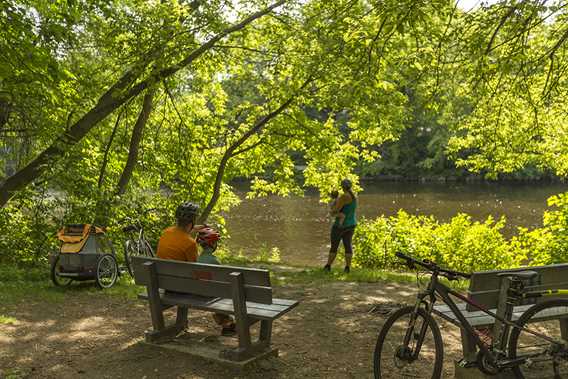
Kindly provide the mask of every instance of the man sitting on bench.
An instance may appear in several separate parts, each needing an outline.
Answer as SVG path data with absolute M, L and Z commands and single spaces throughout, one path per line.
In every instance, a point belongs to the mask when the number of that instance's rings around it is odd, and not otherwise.
M 196 240 L 192 238 L 191 234 L 192 230 L 202 230 L 205 226 L 195 226 L 195 220 L 199 210 L 199 206 L 191 202 L 186 202 L 177 207 L 175 216 L 177 225 L 166 228 L 162 233 L 158 243 L 157 252 L 157 257 L 161 259 L 167 259 L 191 262 L 196 262 L 198 258 L 197 245 Z M 221 334 L 226 335 L 235 335 L 235 324 L 231 318 L 224 315 L 216 315 L 215 313 L 214 318 L 217 324 L 222 326 Z

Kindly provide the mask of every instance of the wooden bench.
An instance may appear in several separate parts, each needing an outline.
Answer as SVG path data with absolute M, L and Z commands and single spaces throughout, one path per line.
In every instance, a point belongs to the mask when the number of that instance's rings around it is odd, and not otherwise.
M 525 283 L 525 289 L 530 290 L 568 288 L 568 264 L 558 264 L 554 265 L 529 267 L 507 270 L 497 270 L 477 272 L 472 274 L 467 293 L 469 299 L 498 315 L 504 315 L 508 282 L 507 278 L 497 275 L 507 272 L 532 271 L 538 272 L 538 276 L 529 283 Z M 487 329 L 491 330 L 496 327 L 494 318 L 466 303 L 456 303 L 458 307 L 471 325 L 478 329 Z M 477 348 L 472 338 L 461 330 L 461 338 L 463 354 L 463 359 L 460 363 L 460 367 L 467 366 L 476 361 Z M 539 298 L 527 299 L 521 304 L 514 307 L 512 321 L 518 320 L 522 313 L 536 303 L 552 299 L 553 295 Z M 451 323 L 460 326 L 457 320 L 447 305 L 435 305 L 433 312 Z M 568 310 L 566 313 L 551 315 L 540 314 L 534 321 L 549 319 L 558 319 L 563 331 L 568 329 Z
M 250 360 L 269 354 L 277 355 L 278 351 L 271 348 L 272 322 L 298 305 L 298 301 L 273 298 L 269 271 L 260 269 L 202 264 L 143 257 L 133 257 L 134 276 L 136 284 L 146 286 L 148 292 L 138 297 L 149 301 L 153 330 L 145 332 L 146 342 L 157 343 L 171 340 L 188 326 L 188 308 L 235 316 L 238 341 L 238 347 L 219 351 L 219 359 L 237 362 Z M 165 326 L 163 310 L 177 305 L 177 316 L 174 325 Z M 255 322 L 260 322 L 260 331 L 258 341 L 251 342 L 250 328 Z M 210 279 L 201 279 L 205 276 Z

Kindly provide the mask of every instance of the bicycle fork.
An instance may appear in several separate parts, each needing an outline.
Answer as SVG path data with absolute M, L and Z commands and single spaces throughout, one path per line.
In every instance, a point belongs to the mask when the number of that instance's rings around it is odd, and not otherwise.
M 403 343 L 404 352 L 398 352 L 404 354 L 404 356 L 399 358 L 408 360 L 409 361 L 413 361 L 417 359 L 424 341 L 428 327 L 428 322 L 426 317 L 425 317 L 417 335 L 415 331 L 417 325 L 416 325 L 421 307 L 423 304 L 426 315 L 430 315 L 434 305 L 435 297 L 429 289 L 418 294 L 416 304 L 411 316 L 405 335 Z M 411 348 L 411 341 L 415 341 L 414 349 Z M 424 300 L 428 296 L 430 296 L 430 301 L 428 302 Z

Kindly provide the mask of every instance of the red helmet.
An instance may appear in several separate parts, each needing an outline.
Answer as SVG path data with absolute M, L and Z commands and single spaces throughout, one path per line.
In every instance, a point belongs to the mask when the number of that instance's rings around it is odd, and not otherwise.
M 220 233 L 217 231 L 209 227 L 206 227 L 198 231 L 197 242 L 200 244 L 202 244 L 210 246 L 215 246 L 216 242 L 220 240 Z

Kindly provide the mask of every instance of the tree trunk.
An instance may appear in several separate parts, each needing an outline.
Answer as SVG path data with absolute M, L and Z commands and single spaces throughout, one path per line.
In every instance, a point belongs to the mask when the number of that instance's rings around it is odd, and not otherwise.
M 144 98 L 142 107 L 132 133 L 127 161 L 118 183 L 116 193 L 120 195 L 124 194 L 127 186 L 131 178 L 137 162 L 139 147 L 143 137 L 143 131 L 152 110 L 153 100 L 155 89 L 149 89 Z
M 242 29 L 253 21 L 265 15 L 286 2 L 286 0 L 281 0 L 268 7 L 251 15 L 242 21 L 229 27 L 195 49 L 185 58 L 176 64 L 156 72 L 137 84 L 135 83 L 144 71 L 146 65 L 129 70 L 106 92 L 102 96 L 96 105 L 62 134 L 56 138 L 54 142 L 27 165 L 6 180 L 0 187 L 0 206 L 4 206 L 16 192 L 39 177 L 45 168 L 53 164 L 64 155 L 68 148 L 73 146 L 79 142 L 95 125 L 129 100 L 139 94 L 152 83 L 156 83 L 174 74 L 191 63 L 211 48 L 221 39 L 234 32 Z

